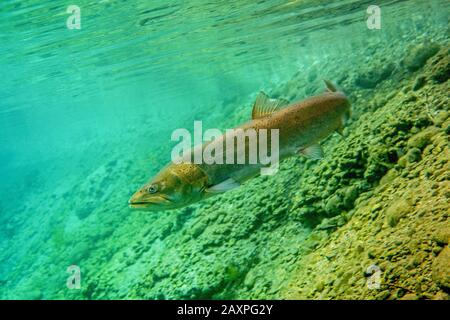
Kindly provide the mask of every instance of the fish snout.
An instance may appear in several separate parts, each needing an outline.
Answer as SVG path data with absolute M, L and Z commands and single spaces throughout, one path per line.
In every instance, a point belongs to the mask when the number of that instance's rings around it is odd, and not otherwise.
M 128 201 L 129 206 L 132 208 L 137 208 L 142 206 L 146 204 L 145 197 L 145 193 L 140 190 L 136 192 L 135 192 Z
M 166 195 L 162 194 L 150 194 L 143 190 L 139 190 L 129 199 L 128 203 L 130 208 L 137 209 L 156 210 L 160 210 L 163 208 L 169 209 L 175 205 Z

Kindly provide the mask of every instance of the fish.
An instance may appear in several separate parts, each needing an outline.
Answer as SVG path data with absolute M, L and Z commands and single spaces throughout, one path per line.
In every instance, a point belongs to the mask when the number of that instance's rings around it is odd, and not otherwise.
M 272 130 L 277 128 L 278 136 L 279 162 L 294 155 L 300 155 L 316 160 L 324 158 L 323 150 L 319 143 L 333 133 L 336 132 L 342 135 L 343 129 L 351 116 L 351 103 L 344 93 L 340 91 L 328 80 L 324 80 L 326 87 L 325 93 L 292 103 L 284 99 L 272 99 L 262 91 L 256 97 L 252 110 L 252 119 L 236 128 L 246 132 L 254 129 L 257 133 L 263 129 Z M 234 164 L 222 163 L 198 163 L 191 161 L 196 151 L 219 146 L 224 148 L 224 154 L 229 146 L 232 150 L 233 156 L 237 156 L 237 149 L 226 144 L 227 133 L 217 138 L 194 147 L 183 157 L 184 161 L 172 161 L 162 168 L 159 173 L 133 194 L 128 203 L 131 208 L 152 211 L 161 211 L 177 209 L 199 202 L 212 196 L 232 190 L 240 186 L 246 181 L 260 174 L 263 163 L 238 163 Z M 246 139 L 244 153 L 249 151 L 249 143 Z

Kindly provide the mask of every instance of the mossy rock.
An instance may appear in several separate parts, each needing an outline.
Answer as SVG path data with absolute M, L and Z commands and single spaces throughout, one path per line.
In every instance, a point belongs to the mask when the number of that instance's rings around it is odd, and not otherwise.
M 428 127 L 428 128 L 416 134 L 409 139 L 407 144 L 409 148 L 417 148 L 421 150 L 422 150 L 431 142 L 431 138 L 439 132 L 439 129 L 435 127 Z
M 431 79 L 436 83 L 444 83 L 449 79 L 450 75 L 450 49 L 443 49 L 431 60 Z
M 344 198 L 343 200 L 345 208 L 349 209 L 350 208 L 353 206 L 355 200 L 358 198 L 359 194 L 359 189 L 357 185 L 353 185 L 346 188 L 343 193 L 344 194 Z
M 403 61 L 403 63 L 409 71 L 415 71 L 421 68 L 426 63 L 428 59 L 435 55 L 440 49 L 440 47 L 438 44 L 431 42 L 426 42 L 411 48 L 407 53 Z
M 406 167 L 408 163 L 408 159 L 406 155 L 401 157 L 400 157 L 397 163 L 400 167 L 404 168 Z
M 367 71 L 362 72 L 355 77 L 354 84 L 359 87 L 368 89 L 376 87 L 376 85 L 388 78 L 392 73 L 396 66 L 392 63 L 385 65 L 377 66 Z
M 450 240 L 450 227 L 446 226 L 447 227 L 444 227 L 437 229 L 433 236 L 433 240 L 440 245 L 445 245 L 449 244 Z
M 422 88 L 426 83 L 426 77 L 422 75 L 421 75 L 416 78 L 412 88 L 415 92 L 416 91 Z
M 440 287 L 446 290 L 450 290 L 450 247 L 446 247 L 441 252 L 436 258 L 433 263 L 432 270 L 432 277 L 434 282 Z
M 390 206 L 386 211 L 386 219 L 389 226 L 394 227 L 398 224 L 401 219 L 410 212 L 413 210 L 412 206 L 408 201 L 403 199 L 399 199 Z
M 341 209 L 343 205 L 343 199 L 340 195 L 336 194 L 331 197 L 330 197 L 326 203 L 325 208 L 326 212 L 331 216 L 334 216 L 340 213 Z
M 390 183 L 397 178 L 398 174 L 397 170 L 393 169 L 391 169 L 382 177 L 380 181 L 380 185 L 388 184 Z
M 408 152 L 406 156 L 408 163 L 412 163 L 417 162 L 421 160 L 421 150 L 418 148 L 411 148 Z

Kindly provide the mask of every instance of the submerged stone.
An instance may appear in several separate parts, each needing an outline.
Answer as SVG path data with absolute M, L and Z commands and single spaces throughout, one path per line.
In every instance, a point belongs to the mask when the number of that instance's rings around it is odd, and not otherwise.
M 434 58 L 433 59 L 431 69 L 431 79 L 436 83 L 443 83 L 447 81 L 449 79 L 450 75 L 450 55 L 449 57 L 450 51 L 447 49 L 443 50 L 441 50 L 441 52 Z
M 415 71 L 421 68 L 427 61 L 430 58 L 434 55 L 439 51 L 440 47 L 439 45 L 433 42 L 427 42 L 429 43 L 424 43 L 411 48 L 407 53 L 403 61 L 404 64 L 409 71 Z
M 450 226 L 446 227 L 442 227 L 436 230 L 433 236 L 433 240 L 440 245 L 445 245 L 449 243 L 450 241 Z
M 421 157 L 421 153 L 420 149 L 416 148 L 413 148 L 409 150 L 407 154 L 407 158 L 409 163 L 412 163 L 420 161 Z
M 395 65 L 392 63 L 385 64 L 387 65 L 378 66 L 366 71 L 363 71 L 357 75 L 354 81 L 355 85 L 367 89 L 376 87 L 379 83 L 386 79 L 391 75 L 395 68 Z
M 386 211 L 386 216 L 387 222 L 390 227 L 395 227 L 403 217 L 412 211 L 412 207 L 410 203 L 406 200 L 402 199 L 399 199 L 390 206 Z
M 431 142 L 431 138 L 439 132 L 439 129 L 435 127 L 430 127 L 416 134 L 409 139 L 407 145 L 411 148 L 417 148 L 421 150 L 422 150 Z
M 426 77 L 422 76 L 417 77 L 413 85 L 412 89 L 415 91 L 419 90 L 420 89 L 425 85 L 426 81 Z
M 446 247 L 437 257 L 433 263 L 432 277 L 438 286 L 445 289 L 450 289 L 450 247 Z

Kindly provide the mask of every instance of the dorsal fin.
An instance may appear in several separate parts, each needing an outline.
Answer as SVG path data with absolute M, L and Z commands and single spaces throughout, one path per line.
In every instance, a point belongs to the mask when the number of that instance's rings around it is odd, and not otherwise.
M 324 79 L 324 80 L 326 87 L 326 91 L 329 92 L 337 92 L 337 89 L 331 81 Z
M 252 111 L 252 119 L 262 118 L 269 115 L 277 111 L 281 108 L 289 104 L 289 101 L 282 99 L 270 99 L 267 94 L 262 91 L 257 95 Z

